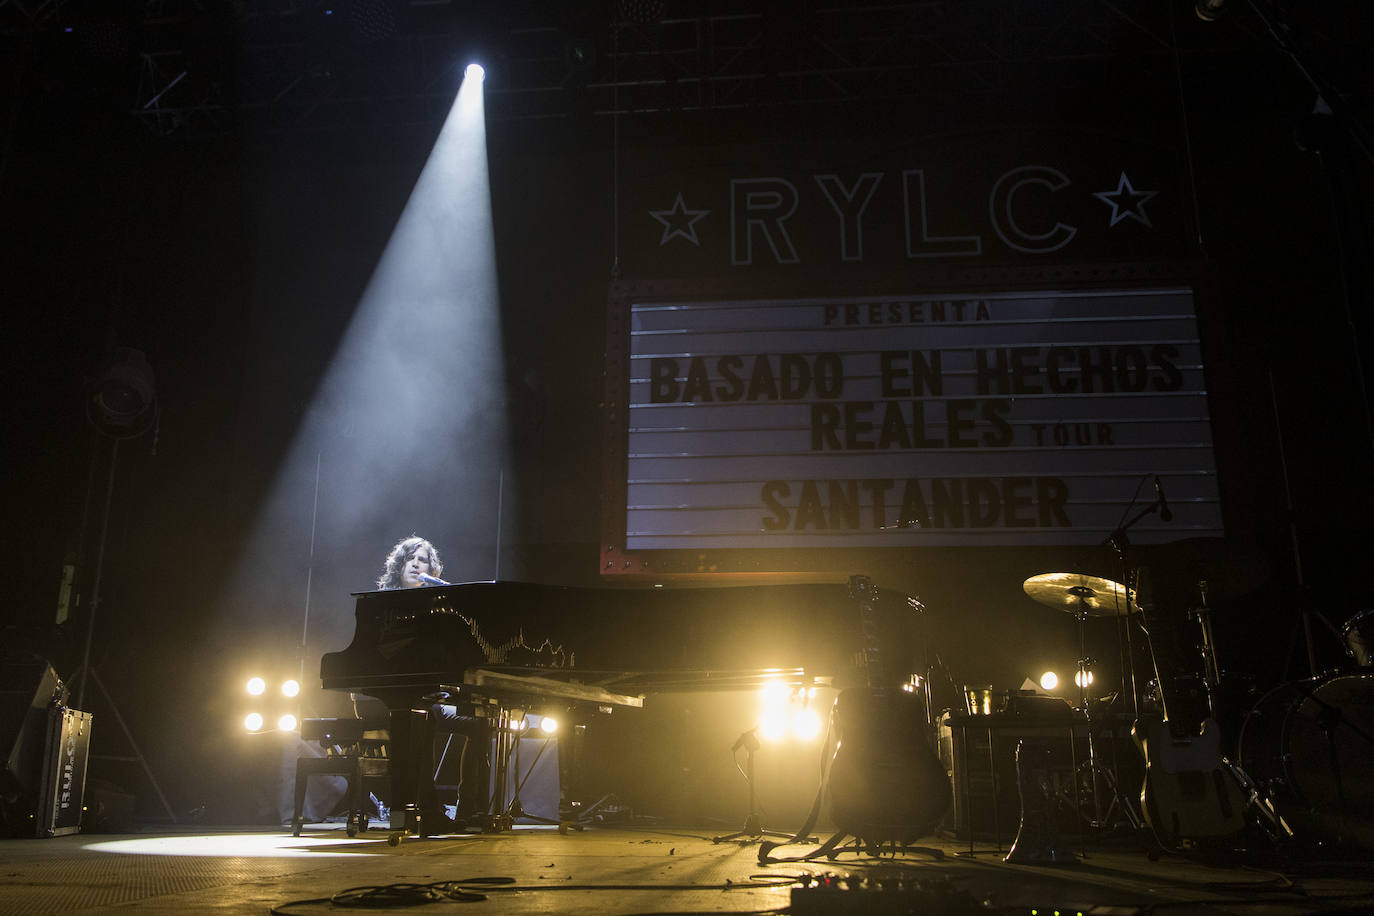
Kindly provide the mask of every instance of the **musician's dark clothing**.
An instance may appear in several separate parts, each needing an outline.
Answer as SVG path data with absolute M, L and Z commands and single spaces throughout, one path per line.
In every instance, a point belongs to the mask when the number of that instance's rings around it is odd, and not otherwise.
M 462 714 L 457 706 L 437 701 L 428 707 L 434 753 L 431 759 L 430 779 L 421 780 L 421 805 L 438 811 L 454 789 L 458 790 L 456 813 L 458 821 L 484 812 L 478 806 L 487 793 L 482 790 L 484 782 L 490 779 L 490 741 L 486 720 Z

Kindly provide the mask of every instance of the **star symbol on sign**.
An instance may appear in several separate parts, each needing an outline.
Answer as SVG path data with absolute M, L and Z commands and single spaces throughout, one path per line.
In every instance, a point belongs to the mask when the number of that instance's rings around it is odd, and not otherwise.
M 650 215 L 662 224 L 664 229 L 660 242 L 661 247 L 676 237 L 682 237 L 694 245 L 699 245 L 695 227 L 696 222 L 709 214 L 711 210 L 693 210 L 686 207 L 680 190 L 676 196 L 673 207 L 667 210 L 649 210 Z
M 1144 209 L 1144 205 L 1159 193 L 1155 191 L 1136 191 L 1124 171 L 1120 175 L 1116 189 L 1112 191 L 1093 192 L 1093 196 L 1112 207 L 1112 212 L 1108 228 L 1112 228 L 1119 222 L 1127 218 L 1134 218 L 1148 228 L 1152 228 L 1152 224 Z

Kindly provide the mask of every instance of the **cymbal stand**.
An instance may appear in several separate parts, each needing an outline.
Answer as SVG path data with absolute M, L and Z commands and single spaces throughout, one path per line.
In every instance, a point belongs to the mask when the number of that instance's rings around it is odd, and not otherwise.
M 1079 689 L 1079 709 L 1087 726 L 1088 752 L 1087 764 L 1089 773 L 1093 808 L 1093 827 L 1102 827 L 1102 810 L 1098 786 L 1099 782 L 1095 748 L 1095 741 L 1092 717 L 1087 700 L 1087 674 L 1093 661 L 1087 656 L 1086 641 L 1086 623 L 1089 616 L 1086 596 L 1079 594 L 1075 616 L 1078 630 L 1080 650 L 1077 666 L 1077 681 Z M 1080 587 L 1076 586 L 1068 590 L 1072 593 Z
M 1203 663 L 1203 683 L 1209 716 L 1215 720 L 1219 719 L 1220 712 L 1219 707 L 1220 671 L 1211 624 L 1210 608 L 1208 602 L 1208 584 L 1205 579 L 1198 582 L 1200 601 L 1199 606 L 1189 611 L 1189 617 L 1199 624 L 1201 639 L 1200 653 Z

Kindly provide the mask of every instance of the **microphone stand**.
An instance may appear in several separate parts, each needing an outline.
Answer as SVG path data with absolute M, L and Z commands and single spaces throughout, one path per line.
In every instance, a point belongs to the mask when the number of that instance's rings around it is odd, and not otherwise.
M 743 732 L 733 745 L 732 750 L 737 751 L 742 745 L 746 750 L 746 767 L 745 774 L 748 787 L 748 811 L 742 830 L 726 835 L 713 837 L 712 842 L 717 844 L 742 837 L 746 838 L 746 843 L 767 836 L 782 838 L 791 838 L 790 834 L 764 829 L 757 805 L 754 761 L 756 751 L 761 746 L 756 733 L 757 727 Z
M 1122 584 L 1126 589 L 1127 613 L 1123 616 L 1126 637 L 1127 663 L 1126 670 L 1122 674 L 1124 691 L 1126 675 L 1129 671 L 1133 717 L 1139 717 L 1138 691 L 1133 645 L 1130 626 L 1131 606 L 1134 602 L 1138 608 L 1138 601 L 1132 602 L 1132 578 L 1128 560 L 1130 544 L 1126 531 L 1152 513 L 1160 512 L 1165 503 L 1161 494 L 1153 501 L 1110 533 L 1101 544 L 1111 547 L 1117 555 L 1121 568 Z

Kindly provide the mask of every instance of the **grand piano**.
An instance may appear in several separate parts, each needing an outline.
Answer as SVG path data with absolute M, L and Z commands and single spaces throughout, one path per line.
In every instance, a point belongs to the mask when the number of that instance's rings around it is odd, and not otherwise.
M 389 710 L 393 827 L 412 827 L 424 786 L 417 766 L 431 739 L 425 710 L 439 699 L 491 717 L 499 733 L 505 709 L 555 705 L 583 721 L 598 711 L 642 705 L 644 696 L 656 692 L 747 689 L 768 683 L 848 685 L 860 677 L 854 660 L 863 642 L 858 611 L 847 584 L 749 586 L 675 589 L 579 588 L 495 581 L 356 594 L 356 627 L 352 642 L 343 650 L 322 655 L 322 687 L 369 695 L 383 702 Z M 916 670 L 918 615 L 906 596 L 880 592 L 877 607 L 878 638 L 894 671 Z

